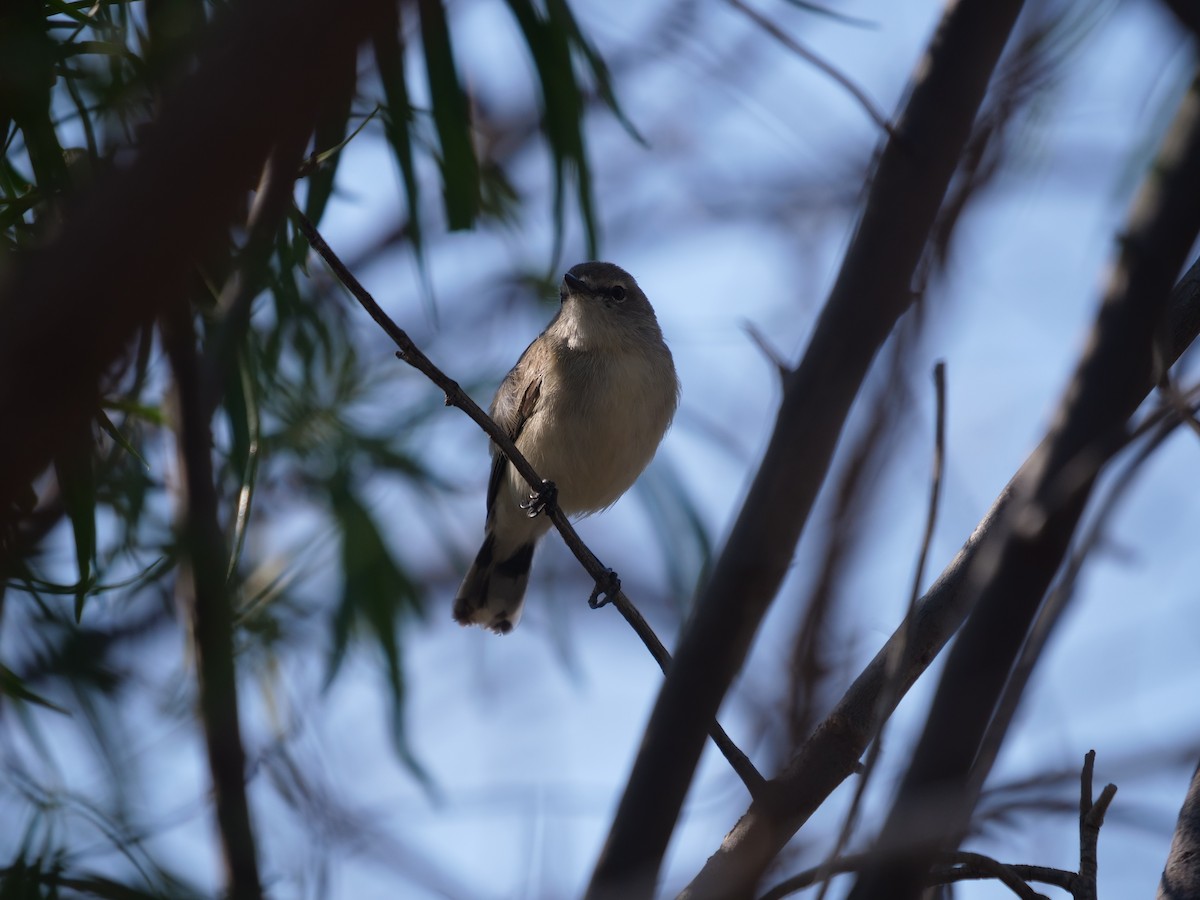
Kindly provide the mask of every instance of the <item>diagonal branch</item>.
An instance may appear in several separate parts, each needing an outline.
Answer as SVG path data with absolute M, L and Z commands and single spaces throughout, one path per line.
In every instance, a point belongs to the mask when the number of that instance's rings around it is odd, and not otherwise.
M 930 50 L 920 63 L 909 100 L 892 137 L 884 147 L 858 228 L 800 366 L 788 377 L 773 436 L 726 545 L 698 599 L 657 702 L 589 890 L 589 897 L 644 897 L 652 894 L 660 866 L 701 752 L 705 730 L 745 658 L 756 631 L 791 564 L 797 542 L 823 482 L 849 410 L 880 347 L 913 300 L 912 282 L 942 201 L 965 146 L 992 73 L 1022 5 L 1020 0 L 966 0 L 951 4 Z M 739 897 L 750 891 L 757 877 L 722 885 L 718 895 Z
M 829 714 L 768 787 L 764 800 L 753 803 L 684 893 L 686 897 L 720 896 L 721 885 L 760 876 L 768 864 L 824 801 L 852 773 L 875 734 L 876 721 L 884 721 L 961 625 L 969 611 L 968 574 L 972 562 L 998 539 L 1001 516 L 1012 500 L 1013 485 L 1034 465 L 1036 450 L 1002 491 L 960 551 L 918 603 L 911 622 L 903 621 Z M 1200 333 L 1200 263 L 1198 259 L 1172 292 L 1167 314 L 1167 363 L 1172 365 Z M 908 648 L 894 682 L 889 678 L 890 662 L 903 648 Z M 887 702 L 877 720 L 880 701 L 886 692 Z M 1142 386 L 1145 397 L 1153 386 L 1149 381 Z
M 932 472 L 925 527 L 904 621 L 911 623 L 924 578 L 925 567 L 936 527 L 943 476 L 945 452 L 945 361 L 937 361 L 933 375 L 935 386 L 935 433 Z M 862 768 L 849 809 L 845 816 L 830 858 L 834 859 L 841 856 L 852 834 L 867 787 L 878 763 L 883 746 L 882 731 L 892 694 L 896 689 L 897 674 L 902 664 L 908 639 L 907 634 L 905 644 L 895 648 L 890 660 L 886 681 L 887 689 L 880 698 L 877 719 L 872 729 L 876 735 Z M 825 879 L 817 900 L 824 900 L 831 882 Z
M 971 787 L 972 771 L 985 732 L 1031 625 L 1062 562 L 1099 471 L 1126 440 L 1127 423 L 1144 396 L 1144 386 L 1155 381 L 1155 344 L 1160 340 L 1171 287 L 1200 228 L 1200 76 L 1182 102 L 1151 171 L 1135 198 L 1118 258 L 1088 346 L 1065 393 L 1053 426 L 1025 474 L 1013 481 L 1014 500 L 1000 522 L 994 546 L 971 566 L 971 613 L 947 661 L 923 733 L 878 841 L 886 848 L 920 835 L 926 847 L 863 872 L 850 896 L 854 900 L 886 896 L 898 900 L 917 896 L 933 851 L 958 844 L 977 801 L 978 786 Z
M 889 136 L 893 135 L 892 128 L 886 117 L 866 93 L 847 76 L 831 64 L 801 44 L 773 21 L 741 0 L 727 0 L 731 6 L 738 10 L 785 47 L 808 62 L 829 77 L 849 93 L 881 130 Z
M 399 348 L 397 355 L 431 380 L 445 395 L 445 404 L 459 408 L 481 427 L 533 489 L 540 489 L 543 481 L 510 438 L 473 399 L 431 361 L 410 338 L 383 310 L 325 241 L 310 220 L 295 208 L 293 214 L 301 231 L 347 289 Z M 567 545 L 597 585 L 593 598 L 611 581 L 613 573 L 602 563 L 579 537 L 570 521 L 556 503 L 550 502 L 545 509 Z M 608 597 L 645 645 L 666 675 L 672 658 L 655 633 L 623 591 L 618 590 Z M 708 725 L 712 739 L 753 796 L 758 796 L 765 781 L 749 759 L 733 742 L 714 717 Z

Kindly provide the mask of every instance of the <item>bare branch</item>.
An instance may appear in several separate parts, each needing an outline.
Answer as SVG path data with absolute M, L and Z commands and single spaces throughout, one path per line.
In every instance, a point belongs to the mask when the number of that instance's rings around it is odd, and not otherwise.
M 931 482 L 926 524 L 904 621 L 908 624 L 905 642 L 894 648 L 889 664 L 886 682 L 887 687 L 878 704 L 877 720 L 873 726 L 875 736 L 837 840 L 830 858 L 836 858 L 841 855 L 851 836 L 864 795 L 881 753 L 883 728 L 891 702 L 891 696 L 898 691 L 897 677 L 902 665 L 912 626 L 913 616 L 919 597 L 929 550 L 935 530 L 943 476 L 945 449 L 945 363 L 939 360 L 935 365 L 933 376 L 935 387 L 935 435 Z M 817 900 L 824 900 L 830 882 L 825 879 Z
M 850 93 L 872 120 L 889 136 L 894 136 L 891 124 L 866 93 L 847 76 L 832 65 L 802 45 L 771 20 L 741 0 L 727 0 L 730 5 L 741 12 L 780 43 L 828 76 L 849 93 Z
M 970 577 L 978 592 L 971 614 L 949 657 L 923 733 L 879 840 L 884 847 L 923 833 L 929 852 L 912 852 L 860 874 L 851 900 L 885 896 L 899 900 L 917 896 L 932 850 L 960 841 L 979 794 L 971 788 L 971 770 L 995 707 L 1050 584 L 1062 562 L 1099 470 L 1126 441 L 1126 423 L 1142 399 L 1145 384 L 1154 378 L 1154 350 L 1172 284 L 1200 228 L 1200 83 L 1198 79 L 1185 97 L 1149 175 L 1133 203 L 1126 235 L 1087 349 L 1061 402 L 1058 416 L 1027 474 L 1014 482 L 1014 503 L 1003 517 L 996 547 L 977 559 Z
M 881 695 L 890 687 L 887 675 L 890 659 L 898 647 L 908 647 L 897 682 L 898 690 L 884 711 L 890 716 L 899 701 L 955 633 L 969 612 L 968 578 L 972 562 L 999 538 L 1001 516 L 1012 500 L 1014 484 L 1027 475 L 1040 455 L 1041 447 L 1030 456 L 994 502 L 971 536 L 919 603 L 911 624 L 902 623 L 846 692 L 842 699 L 793 757 L 780 775 L 768 782 L 768 801 L 753 803 L 689 887 L 692 896 L 719 896 L 720 885 L 759 874 L 841 782 L 856 770 L 858 760 L 874 735 L 873 726 Z M 1173 364 L 1200 333 L 1200 260 L 1196 261 L 1175 287 L 1170 299 L 1166 317 L 1166 364 Z M 1149 378 L 1142 386 L 1143 396 L 1153 387 Z
M 959 881 L 992 879 L 999 880 L 1025 900 L 1047 900 L 1043 895 L 1028 887 L 1029 881 L 1052 885 L 1073 892 L 1077 879 L 1076 873 L 1047 867 L 1019 864 L 1005 864 L 981 854 L 963 851 L 940 854 L 939 863 L 932 868 L 926 883 L 930 885 L 947 884 Z M 780 900 L 835 875 L 860 871 L 876 859 L 876 854 L 868 852 L 840 857 L 822 865 L 805 870 L 781 882 L 762 894 L 759 900 Z
M 1093 801 L 1093 779 L 1095 751 L 1091 750 L 1086 754 L 1081 774 L 1081 788 L 1079 818 L 1080 846 L 1080 865 L 1078 879 L 1073 893 L 1076 900 L 1097 900 L 1097 875 L 1098 865 L 1097 846 L 1100 828 L 1117 789 L 1112 783 L 1106 785 L 1099 798 Z

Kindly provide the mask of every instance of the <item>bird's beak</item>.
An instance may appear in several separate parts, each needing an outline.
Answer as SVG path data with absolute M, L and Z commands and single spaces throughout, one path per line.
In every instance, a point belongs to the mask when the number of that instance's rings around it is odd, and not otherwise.
M 587 289 L 587 285 L 584 281 L 569 273 L 565 273 L 563 280 L 569 292 L 573 294 L 579 294 L 586 293 Z

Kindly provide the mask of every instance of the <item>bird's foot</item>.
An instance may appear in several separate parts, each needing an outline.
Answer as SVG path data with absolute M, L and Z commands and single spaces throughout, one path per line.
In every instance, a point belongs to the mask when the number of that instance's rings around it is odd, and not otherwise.
M 605 605 L 615 598 L 621 589 L 621 580 L 615 571 L 610 568 L 605 570 L 604 576 L 597 580 L 588 601 L 590 607 L 596 609 Z
M 530 493 L 527 500 L 519 504 L 520 508 L 525 511 L 528 518 L 535 518 L 557 502 L 557 488 L 553 481 L 543 480 L 540 489 Z

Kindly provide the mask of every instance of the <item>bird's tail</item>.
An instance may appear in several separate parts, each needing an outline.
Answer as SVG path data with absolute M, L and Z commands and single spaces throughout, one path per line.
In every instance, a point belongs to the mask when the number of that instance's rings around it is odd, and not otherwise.
M 501 559 L 496 558 L 495 535 L 490 531 L 459 589 L 453 607 L 454 618 L 461 625 L 478 624 L 498 634 L 506 634 L 516 626 L 520 618 L 534 550 L 533 542 L 524 544 Z

